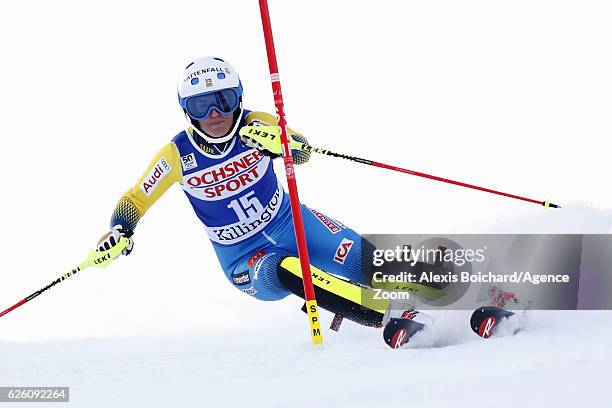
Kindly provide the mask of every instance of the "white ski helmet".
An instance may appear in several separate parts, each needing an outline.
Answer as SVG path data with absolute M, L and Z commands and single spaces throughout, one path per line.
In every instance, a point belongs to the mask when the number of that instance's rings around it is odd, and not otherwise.
M 240 122 L 243 113 L 242 104 L 242 86 L 238 75 L 230 64 L 219 58 L 207 56 L 199 58 L 187 65 L 178 82 L 178 96 L 179 102 L 190 125 L 200 136 L 210 143 L 221 143 L 226 142 L 232 138 Z M 234 114 L 234 123 L 228 134 L 219 138 L 212 138 L 199 128 L 197 120 L 207 118 L 213 109 L 224 115 Z

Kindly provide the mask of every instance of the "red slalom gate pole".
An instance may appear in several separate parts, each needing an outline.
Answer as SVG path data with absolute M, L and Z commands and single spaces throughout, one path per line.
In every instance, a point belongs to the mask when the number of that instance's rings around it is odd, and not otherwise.
M 284 110 L 284 105 L 277 63 L 267 0 L 259 0 L 260 9 L 269 67 L 274 100 L 278 116 L 278 124 L 281 130 L 281 142 L 286 175 L 289 191 L 292 215 L 302 273 L 307 312 L 309 319 L 311 336 L 313 344 L 322 344 L 322 338 L 318 310 L 311 275 L 309 258 L 295 174 L 292 154 L 288 138 L 287 125 Z

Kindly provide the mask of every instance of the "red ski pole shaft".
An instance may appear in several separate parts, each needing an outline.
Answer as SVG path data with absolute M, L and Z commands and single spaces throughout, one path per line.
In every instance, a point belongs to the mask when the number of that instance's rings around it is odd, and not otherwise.
M 541 205 L 545 205 L 545 201 L 540 201 L 533 199 L 499 191 L 450 179 L 445 178 L 416 171 L 406 169 L 374 161 L 372 161 L 371 165 L 378 167 L 392 170 L 421 177 L 456 185 L 459 186 L 498 195 L 516 199 Z M 558 207 L 555 205 L 549 203 L 549 206 Z
M 1 312 L 0 313 L 0 317 L 1 317 L 15 309 L 21 306 L 26 303 L 29 299 L 29 297 L 20 301 L 14 305 Z
M 284 104 L 277 63 L 267 0 L 259 0 L 260 9 L 273 93 L 275 105 L 277 110 L 279 126 L 281 130 L 281 142 L 285 169 L 289 192 L 292 215 L 302 273 L 307 312 L 309 317 L 311 336 L 314 345 L 322 343 L 318 311 L 311 275 L 309 258 L 296 180 L 292 154 L 288 138 L 287 125 L 284 110 Z
M 302 148 L 313 152 L 329 156 L 341 158 L 364 164 L 395 171 L 442 182 L 489 193 L 541 205 L 546 207 L 559 208 L 561 207 L 546 200 L 537 200 L 488 188 L 462 182 L 429 174 L 407 169 L 370 160 L 356 157 L 340 153 L 336 153 L 325 149 L 318 148 L 303 144 Z

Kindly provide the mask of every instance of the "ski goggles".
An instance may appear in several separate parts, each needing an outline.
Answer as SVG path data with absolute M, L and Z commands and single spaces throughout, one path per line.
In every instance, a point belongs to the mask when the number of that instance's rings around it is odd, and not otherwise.
M 242 94 L 242 86 L 239 87 L 191 96 L 181 100 L 181 105 L 192 119 L 201 120 L 205 119 L 209 116 L 213 109 L 215 109 L 224 116 L 234 112 L 238 107 L 240 102 L 240 98 Z

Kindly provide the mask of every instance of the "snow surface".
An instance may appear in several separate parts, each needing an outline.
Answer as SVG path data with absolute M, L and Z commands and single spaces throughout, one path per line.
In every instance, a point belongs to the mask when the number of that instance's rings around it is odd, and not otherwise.
M 302 320 L 271 324 L 262 330 L 228 330 L 221 333 L 168 338 L 143 338 L 36 343 L 0 343 L 0 377 L 6 385 L 70 386 L 71 406 L 96 407 L 122 406 L 181 407 L 242 406 L 255 407 L 318 406 L 323 407 L 346 406 L 369 407 L 380 406 L 453 407 L 579 407 L 609 406 L 610 340 L 612 333 L 612 312 L 536 312 L 531 314 L 519 333 L 513 336 L 479 339 L 468 327 L 469 312 L 443 312 L 434 327 L 414 337 L 414 347 L 393 351 L 382 342 L 380 330 L 363 328 L 349 322 L 344 324 L 339 334 L 326 333 L 324 347 L 316 348 L 307 343 Z

